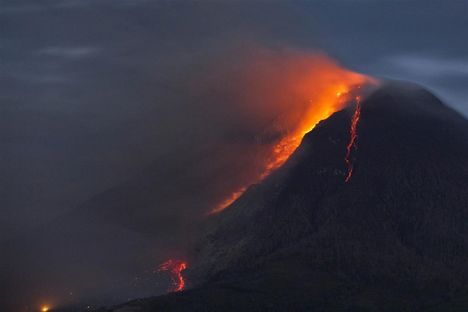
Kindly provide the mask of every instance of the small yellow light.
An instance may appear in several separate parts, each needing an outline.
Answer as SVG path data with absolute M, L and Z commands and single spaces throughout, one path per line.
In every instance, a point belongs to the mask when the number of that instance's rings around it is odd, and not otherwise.
M 45 312 L 49 311 L 50 307 L 46 305 L 41 307 L 41 312 Z

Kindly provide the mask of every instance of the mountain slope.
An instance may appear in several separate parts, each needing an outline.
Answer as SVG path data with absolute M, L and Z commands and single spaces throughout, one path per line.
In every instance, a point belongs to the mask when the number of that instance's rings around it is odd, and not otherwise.
M 117 307 L 116 311 L 134 306 L 146 311 L 167 310 L 291 310 L 304 309 L 322 311 L 464 311 L 468 308 L 468 184 L 468 122 L 427 91 L 409 84 L 387 83 L 363 101 L 361 118 L 358 127 L 357 147 L 351 153 L 355 171 L 350 181 L 345 184 L 346 166 L 344 161 L 352 108 L 338 112 L 320 124 L 304 138 L 302 144 L 285 165 L 261 183 L 252 187 L 226 210 L 210 220 L 208 233 L 200 244 L 193 261 L 189 279 L 200 285 L 192 290 Z

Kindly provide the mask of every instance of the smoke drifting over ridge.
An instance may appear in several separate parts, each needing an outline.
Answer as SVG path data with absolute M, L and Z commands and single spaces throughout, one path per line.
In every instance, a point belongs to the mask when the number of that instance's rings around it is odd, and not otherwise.
M 283 163 L 299 144 L 303 135 L 313 129 L 316 124 L 344 106 L 352 99 L 349 95 L 353 89 L 376 83 L 375 79 L 344 69 L 334 60 L 319 52 L 309 52 L 287 49 L 271 49 L 256 45 L 250 45 L 246 50 L 236 49 L 218 55 L 202 67 L 197 74 L 191 75 L 184 92 L 189 94 L 188 105 L 195 105 L 198 115 L 188 122 L 202 122 L 197 126 L 190 125 L 191 129 L 202 129 L 203 135 L 196 140 L 187 142 L 185 146 L 192 153 L 205 153 L 201 160 L 195 163 L 195 170 L 187 168 L 187 172 L 199 172 L 203 177 L 204 184 L 194 180 L 204 193 L 207 189 L 205 201 L 201 207 L 201 211 L 213 211 L 213 203 L 230 197 L 233 192 L 239 193 L 251 184 L 256 183 L 263 177 Z M 191 212 L 199 210 L 189 204 Z M 192 189 L 186 193 L 193 195 Z
M 252 174 L 247 181 L 241 181 L 241 186 L 219 205 L 211 210 L 214 212 L 222 210 L 234 200 L 251 184 L 257 183 L 275 169 L 282 165 L 300 143 L 303 136 L 314 128 L 318 122 L 329 117 L 333 113 L 345 106 L 350 99 L 350 92 L 377 81 L 363 75 L 352 72 L 340 67 L 336 62 L 320 53 L 288 52 L 261 50 L 252 53 L 249 59 L 243 63 L 234 75 L 226 74 L 227 81 L 234 81 L 233 107 L 238 111 L 233 116 L 239 115 L 237 123 L 247 127 L 234 127 L 242 132 L 251 132 L 251 137 L 255 141 L 245 149 L 260 149 L 258 156 L 253 157 L 256 168 L 239 168 L 240 171 L 245 170 Z M 232 182 L 236 183 L 235 176 Z
M 167 145 L 158 145 L 163 152 L 157 163 L 145 168 L 140 175 L 153 177 L 140 183 L 152 188 L 156 198 L 162 199 L 155 208 L 144 208 L 157 214 L 162 211 L 177 218 L 191 220 L 210 211 L 233 192 L 256 182 L 282 163 L 300 142 L 303 135 L 312 129 L 315 124 L 345 106 L 352 98 L 347 96 L 357 87 L 376 83 L 375 79 L 342 68 L 336 61 L 317 51 L 310 52 L 283 48 L 268 48 L 258 44 L 234 48 L 212 55 L 210 60 L 199 63 L 196 70 L 189 68 L 189 72 L 182 71 L 177 74 L 184 79 L 172 82 L 174 96 L 164 105 L 171 108 L 170 115 L 165 115 L 165 123 L 157 127 L 168 127 L 161 132 L 168 134 Z M 282 141 L 288 150 L 275 152 Z M 147 118 L 157 117 L 157 111 Z M 284 138 L 290 141 L 286 145 Z
M 85 299 L 116 281 L 105 276 L 114 276 L 121 281 L 117 293 L 122 294 L 131 285 L 132 275 L 139 275 L 146 266 L 152 266 L 175 254 L 182 255 L 188 253 L 197 223 L 233 193 L 254 183 L 281 164 L 300 142 L 302 136 L 318 122 L 346 105 L 346 94 L 355 87 L 371 81 L 365 76 L 342 69 L 335 61 L 318 52 L 307 52 L 282 48 L 273 49 L 251 44 L 247 48 L 237 48 L 221 52 L 208 61 L 200 62 L 196 72 L 192 67 L 182 80 L 176 79 L 174 97 L 164 104 L 167 108 L 173 103 L 187 108 L 182 112 L 171 107 L 171 115 L 165 115 L 166 129 L 162 123 L 157 126 L 175 141 L 167 140 L 167 145 L 159 144 L 162 157 L 131 178 L 79 206 L 71 216 L 60 219 L 50 227 L 75 228 L 65 242 L 50 240 L 49 229 L 42 229 L 35 238 L 42 241 L 25 255 L 24 263 L 28 270 L 36 271 L 28 282 L 31 288 L 39 288 L 59 304 L 67 303 L 56 292 L 67 286 L 62 275 L 76 276 L 77 265 L 87 270 L 71 292 L 80 293 Z M 60 248 L 45 254 L 40 252 L 50 244 L 54 246 L 73 245 L 73 249 L 87 255 L 84 263 Z M 122 230 L 136 233 L 117 240 L 93 241 L 93 235 L 111 237 Z M 111 261 L 105 254 L 117 252 L 122 264 L 103 267 L 101 261 Z M 275 149 L 286 137 L 288 145 L 275 156 Z M 52 259 L 63 266 L 48 267 Z M 29 257 L 37 257 L 32 265 L 26 265 Z M 167 290 L 167 286 L 160 285 L 155 292 Z M 153 111 L 147 118 L 153 118 L 158 115 Z M 170 133 L 177 128 L 181 133 Z M 46 278 L 48 285 L 41 285 Z M 90 249 L 89 243 L 96 247 Z

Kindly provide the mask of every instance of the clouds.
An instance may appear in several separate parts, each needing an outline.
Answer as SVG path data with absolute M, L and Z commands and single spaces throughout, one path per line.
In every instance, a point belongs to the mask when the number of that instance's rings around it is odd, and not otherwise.
M 90 56 L 97 53 L 98 49 L 93 47 L 85 46 L 73 46 L 69 47 L 59 46 L 49 46 L 41 49 L 37 52 L 38 54 L 53 57 L 57 57 L 69 59 L 77 59 Z
M 429 88 L 451 106 L 466 116 L 468 116 L 468 91 L 466 87 L 468 84 L 468 59 L 460 56 L 454 57 L 443 57 L 436 53 L 429 54 L 428 52 L 419 54 L 412 53 L 383 56 L 368 65 L 369 70 L 374 74 L 379 76 L 412 81 L 417 82 Z
M 468 77 L 468 59 L 449 59 L 438 57 L 410 55 L 397 55 L 383 60 L 390 65 L 396 66 L 399 71 L 403 73 L 417 75 L 428 78 L 444 79 L 447 76 L 453 77 L 460 76 L 466 78 Z

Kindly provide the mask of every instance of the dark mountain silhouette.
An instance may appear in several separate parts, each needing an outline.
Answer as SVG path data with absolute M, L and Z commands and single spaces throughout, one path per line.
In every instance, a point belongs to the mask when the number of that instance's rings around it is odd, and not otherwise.
M 468 189 L 468 121 L 446 106 L 429 92 L 415 85 L 392 82 L 383 85 L 363 101 L 356 148 L 352 153 L 354 172 L 349 182 L 345 183 L 346 167 L 344 159 L 349 136 L 350 119 L 353 113 L 352 107 L 334 114 L 305 136 L 301 145 L 284 166 L 272 174 L 260 184 L 252 186 L 226 210 L 207 221 L 208 230 L 191 260 L 191 269 L 185 272 L 193 289 L 164 296 L 134 301 L 111 309 L 117 311 L 218 311 L 468 311 Z

